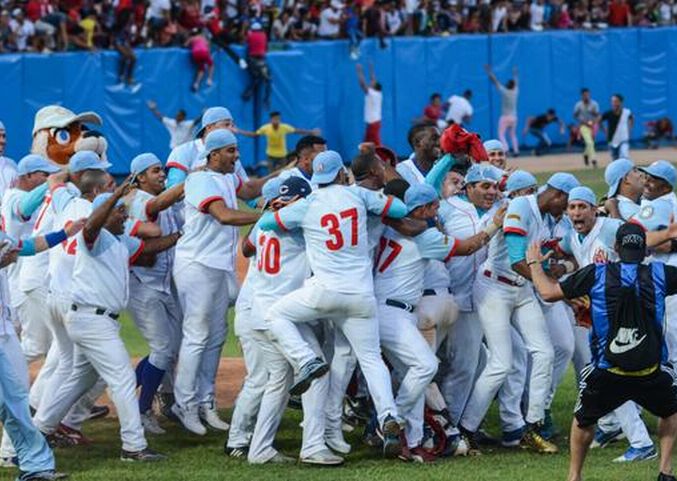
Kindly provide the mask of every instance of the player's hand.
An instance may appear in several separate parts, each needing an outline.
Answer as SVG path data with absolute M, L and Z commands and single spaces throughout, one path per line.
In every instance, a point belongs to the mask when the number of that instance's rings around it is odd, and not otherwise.
M 149 109 L 154 110 L 157 108 L 157 104 L 156 102 L 152 100 L 148 100 L 147 103 L 147 107 L 148 105 Z
M 372 142 L 363 142 L 358 145 L 358 150 L 361 154 L 374 153 L 375 151 L 375 144 Z
M 87 218 L 82 218 L 68 224 L 64 229 L 68 237 L 72 237 L 82 230 L 87 221 Z
M 49 175 L 47 180 L 50 187 L 61 184 L 65 184 L 69 179 L 69 172 L 66 170 L 62 170 L 60 171 Z
M 534 264 L 538 263 L 539 264 L 543 262 L 549 258 L 553 251 L 549 251 L 549 253 L 544 256 L 541 251 L 541 246 L 539 242 L 534 242 L 529 245 L 526 254 L 526 261 L 528 265 Z
M 135 176 L 134 174 L 130 174 L 120 185 L 115 188 L 113 195 L 118 199 L 123 197 L 130 192 L 132 187 L 131 183 Z
M 3 268 L 7 266 L 16 262 L 18 258 L 19 250 L 17 249 L 10 249 L 3 252 L 0 256 L 0 268 Z
M 495 213 L 492 220 L 493 220 L 494 224 L 498 226 L 502 226 L 503 222 L 507 209 L 507 204 L 503 204 Z

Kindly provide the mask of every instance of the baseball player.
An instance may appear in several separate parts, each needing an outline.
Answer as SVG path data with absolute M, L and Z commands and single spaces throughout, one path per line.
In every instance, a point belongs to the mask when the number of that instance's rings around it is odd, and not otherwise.
M 262 274 L 258 269 L 255 256 L 256 252 L 256 240 L 252 233 L 243 239 L 243 253 L 251 259 L 235 305 L 234 328 L 234 333 L 238 337 L 247 371 L 233 410 L 228 438 L 225 445 L 225 451 L 228 456 L 236 458 L 243 458 L 247 456 L 257 416 L 268 378 L 268 374 L 262 352 L 253 337 L 251 318 L 252 301 L 255 293 L 259 292 L 258 279 Z M 277 177 L 267 181 L 262 188 L 262 195 L 265 207 L 279 196 L 279 190 L 282 179 Z
M 173 253 L 171 249 L 159 254 L 151 267 L 133 266 L 131 270 L 129 308 L 134 322 L 149 346 L 150 354 L 142 359 L 136 367 L 137 381 L 141 387 L 139 398 L 139 407 L 142 423 L 147 433 L 161 434 L 165 432 L 159 424 L 152 410 L 153 399 L 163 379 L 167 379 L 170 384 L 173 377 L 173 368 L 181 340 L 181 312 L 172 279 Z M 184 191 L 183 182 L 165 191 L 166 176 L 161 162 L 153 153 L 146 153 L 136 156 L 132 161 L 130 167 L 131 174 L 135 176 L 135 189 L 125 201 L 129 206 L 130 217 L 144 222 L 156 222 L 160 225 L 163 235 L 168 235 L 179 231 L 178 222 L 171 207 L 183 197 Z
M 49 403 L 49 399 L 71 375 L 73 368 L 74 345 L 65 327 L 65 320 L 72 303 L 71 294 L 72 279 L 77 239 L 72 240 L 49 252 L 49 293 L 47 299 L 49 314 L 45 321 L 52 335 L 52 346 L 50 351 L 55 356 L 56 364 L 54 372 L 46 385 L 36 413 L 38 419 L 48 415 L 44 410 Z M 57 228 L 64 228 L 79 219 L 88 217 L 91 213 L 91 201 L 106 188 L 107 178 L 106 169 L 111 165 L 101 160 L 97 154 L 91 151 L 81 151 L 73 155 L 69 161 L 68 173 L 64 172 L 51 175 L 48 180 L 51 210 L 54 216 L 53 225 Z M 77 402 L 62 421 L 54 436 L 57 445 L 89 444 L 89 440 L 81 432 L 81 424 L 89 418 L 92 407 L 105 388 L 105 384 L 100 379 L 90 391 Z
M 568 192 L 579 183 L 572 175 L 559 173 L 551 177 L 542 192 L 536 195 L 515 198 L 510 202 L 503 226 L 503 235 L 493 239 L 490 245 L 488 256 L 475 283 L 474 294 L 489 353 L 488 362 L 478 379 L 460 423 L 461 431 L 473 438 L 496 393 L 505 380 L 512 365 L 512 343 L 509 336 L 511 323 L 517 327 L 532 358 L 532 367 L 529 379 L 529 397 L 522 442 L 524 446 L 545 453 L 557 453 L 557 447 L 540 436 L 538 430 L 545 416 L 545 403 L 552 380 L 552 369 L 554 355 L 544 318 L 529 281 L 529 272 L 524 260 L 528 240 L 541 240 L 545 228 L 543 218 L 546 213 L 558 218 L 566 209 Z
M 73 368 L 71 375 L 55 394 L 45 409 L 49 416 L 35 419 L 36 426 L 48 436 L 55 431 L 59 421 L 79 397 L 92 387 L 99 375 L 106 383 L 120 420 L 122 444 L 121 460 L 133 462 L 150 462 L 162 460 L 164 456 L 148 448 L 135 393 L 136 381 L 129 356 L 119 334 L 118 314 L 127 304 L 129 293 L 129 265 L 138 259 L 171 248 L 181 235 L 177 233 L 144 241 L 125 235 L 126 208 L 121 199 L 129 190 L 129 178 L 112 193 L 99 194 L 92 203 L 92 212 L 77 240 L 72 286 L 72 304 L 65 323 L 69 335 L 75 345 Z
M 17 167 L 17 186 L 9 189 L 5 192 L 2 204 L 2 228 L 9 235 L 18 239 L 28 236 L 36 223 L 38 208 L 43 201 L 47 192 L 47 176 L 60 170 L 41 156 L 30 154 L 21 159 Z M 48 313 L 46 306 L 46 290 L 33 291 L 29 297 L 19 288 L 22 260 L 7 267 L 7 271 L 12 307 L 16 313 L 22 329 L 21 344 L 28 363 L 31 364 L 47 355 L 51 342 L 51 335 L 45 323 Z M 44 386 L 53 372 L 56 359 L 50 355 L 31 389 L 31 404 L 34 408 L 38 407 Z
M 500 169 L 505 170 L 507 166 L 507 159 L 506 152 L 503 145 L 499 140 L 495 139 L 491 139 L 484 142 L 483 145 L 484 148 L 487 153 L 489 159 L 489 163 L 496 167 Z
M 28 368 L 9 314 L 9 305 L 7 279 L 4 269 L 0 273 L 0 300 L 2 307 L 0 322 L 0 361 L 3 367 L 0 371 L 0 419 L 3 424 L 3 445 L 12 445 L 16 450 L 16 460 L 20 473 L 17 479 L 21 481 L 38 480 L 56 480 L 66 476 L 56 472 L 53 454 L 45 438 L 35 426 L 30 418 Z M 66 229 L 40 236 L 16 240 L 0 232 L 0 242 L 4 248 L 0 263 L 0 268 L 4 268 L 19 256 L 30 256 L 58 245 L 83 228 L 84 220 L 79 220 Z
M 285 178 L 290 175 L 295 175 L 301 177 L 310 182 L 313 174 L 312 163 L 316 155 L 323 151 L 327 150 L 325 139 L 319 136 L 310 135 L 302 137 L 296 144 L 295 151 L 298 158 L 296 164 L 292 169 L 284 170 L 280 173 L 281 177 Z
M 5 151 L 7 142 L 7 133 L 4 125 L 0 120 L 0 200 L 3 196 L 5 191 L 14 185 L 15 180 L 17 176 L 17 170 L 15 162 L 10 158 L 5 155 Z
M 606 210 L 611 217 L 628 220 L 638 213 L 640 206 L 641 197 L 644 189 L 645 177 L 644 173 L 639 169 L 635 165 L 630 159 L 620 158 L 610 163 L 605 170 L 605 180 L 609 188 L 605 205 Z
M 239 155 L 236 137 L 229 129 L 217 129 L 207 135 L 202 156 L 207 159 L 205 170 L 193 172 L 185 180 L 185 217 L 184 234 L 176 247 L 173 273 L 183 313 L 182 339 L 176 371 L 175 388 L 175 403 L 171 409 L 187 430 L 199 435 L 207 434 L 201 419 L 214 429 L 226 430 L 228 425 L 219 419 L 214 398 L 214 385 L 227 328 L 225 316 L 230 298 L 235 300 L 237 293 L 230 287 L 235 285 L 235 260 L 239 226 L 253 224 L 258 220 L 259 214 L 237 210 L 237 192 L 241 180 L 234 174 Z
M 406 215 L 406 207 L 401 201 L 355 186 L 345 187 L 346 175 L 340 155 L 332 150 L 317 154 L 313 162 L 313 183 L 318 184 L 318 189 L 307 198 L 276 212 L 265 214 L 259 225 L 264 230 L 290 230 L 301 227 L 306 242 L 308 258 L 313 275 L 301 288 L 283 297 L 267 311 L 266 320 L 281 349 L 300 371 L 297 380 L 290 390 L 292 394 L 305 392 L 312 380 L 325 374 L 329 368 L 315 353 L 301 337 L 295 324 L 330 318 L 345 335 L 354 350 L 371 392 L 382 429 L 384 453 L 392 456 L 398 453 L 400 428 L 391 388 L 389 374 L 380 356 L 373 290 L 372 263 L 368 255 L 366 232 L 367 213 L 400 219 Z
M 486 245 L 502 221 L 501 214 L 492 219 L 499 224 L 489 224 L 486 229 L 467 239 L 460 240 L 446 236 L 435 227 L 429 228 L 415 237 L 409 238 L 389 227 L 381 239 L 381 248 L 375 264 L 375 293 L 378 304 L 379 334 L 382 348 L 397 372 L 403 375 L 396 399 L 398 413 L 406 420 L 405 433 L 406 442 L 403 446 L 402 458 L 419 462 L 428 462 L 435 459 L 422 448 L 424 396 L 425 389 L 430 383 L 437 369 L 437 360 L 433 351 L 417 328 L 414 307 L 422 298 L 424 273 L 427 261 L 434 259 L 446 262 L 456 255 L 469 255 Z M 436 190 L 428 184 L 417 184 L 405 189 L 404 198 L 411 217 L 434 223 L 440 205 Z

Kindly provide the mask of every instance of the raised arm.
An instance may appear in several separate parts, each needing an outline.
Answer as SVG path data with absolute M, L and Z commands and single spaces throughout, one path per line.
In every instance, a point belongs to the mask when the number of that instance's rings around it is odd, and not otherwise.
M 518 88 L 519 84 L 519 79 L 518 70 L 517 66 L 513 66 L 512 72 L 513 74 L 513 79 L 515 84 L 515 88 Z
M 493 72 L 490 65 L 486 64 L 485 63 L 484 68 L 484 69 L 487 74 L 489 78 L 496 87 L 498 88 L 502 85 L 500 83 Z
M 168 189 L 146 203 L 146 213 L 150 219 L 155 219 L 160 212 L 168 208 L 183 199 L 184 193 L 184 182 Z
M 445 178 L 449 171 L 457 161 L 454 156 L 450 154 L 446 154 L 435 163 L 425 178 L 426 183 L 434 187 L 438 194 L 441 195 L 442 186 Z
M 377 81 L 374 67 L 373 62 L 370 61 L 369 64 L 370 84 L 370 86 L 374 86 L 375 85 Z
M 365 79 L 364 74 L 363 68 L 361 64 L 357 63 L 356 66 L 356 70 L 359 83 L 361 88 L 365 94 L 368 93 L 369 86 L 367 84 Z
M 254 138 L 255 138 L 261 135 L 256 131 L 250 131 L 234 127 L 233 130 L 232 128 L 233 133 L 239 134 L 247 137 Z
M 147 100 L 147 105 L 150 110 L 157 119 L 161 121 L 163 117 L 160 111 L 158 110 L 156 101 L 151 100 Z
M 94 244 L 109 215 L 117 203 L 127 192 L 130 186 L 131 175 L 119 186 L 115 189 L 110 198 L 109 198 L 98 208 L 91 214 L 87 220 L 83 229 L 83 236 L 86 243 L 90 246 Z

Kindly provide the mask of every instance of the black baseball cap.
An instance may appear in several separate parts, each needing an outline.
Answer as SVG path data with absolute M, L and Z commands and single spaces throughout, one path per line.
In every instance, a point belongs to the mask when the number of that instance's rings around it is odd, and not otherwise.
M 619 227 L 616 233 L 616 247 L 621 261 L 628 263 L 641 263 L 646 256 L 646 234 L 643 228 L 637 224 L 628 222 Z
M 286 202 L 298 197 L 304 198 L 312 192 L 312 187 L 305 179 L 295 176 L 291 176 L 283 181 L 279 188 L 279 199 Z

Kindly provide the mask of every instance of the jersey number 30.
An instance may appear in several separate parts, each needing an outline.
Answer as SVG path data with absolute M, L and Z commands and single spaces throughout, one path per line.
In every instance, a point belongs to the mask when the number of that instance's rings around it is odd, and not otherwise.
M 320 222 L 322 227 L 327 229 L 328 233 L 333 237 L 325 242 L 327 247 L 331 251 L 336 251 L 341 249 L 345 244 L 343 235 L 339 218 L 342 219 L 350 219 L 351 231 L 351 237 L 350 246 L 357 246 L 358 242 L 358 212 L 356 208 L 352 208 L 347 210 L 340 212 L 338 218 L 334 213 L 327 214 L 321 217 Z
M 280 242 L 278 238 L 261 235 L 258 240 L 258 243 L 260 247 L 257 267 L 259 271 L 263 271 L 267 274 L 273 275 L 279 273 L 280 269 Z

